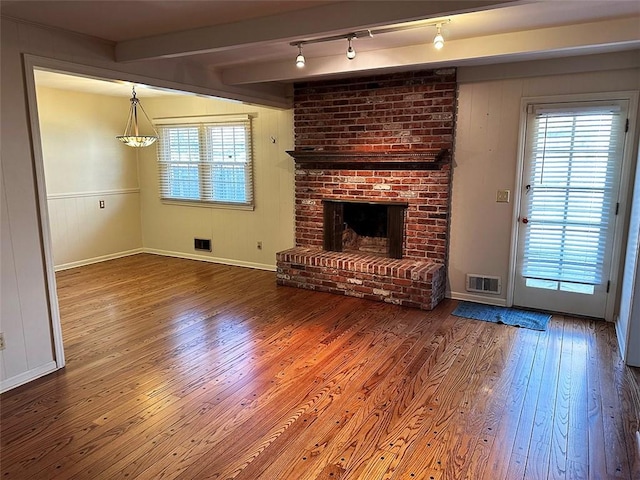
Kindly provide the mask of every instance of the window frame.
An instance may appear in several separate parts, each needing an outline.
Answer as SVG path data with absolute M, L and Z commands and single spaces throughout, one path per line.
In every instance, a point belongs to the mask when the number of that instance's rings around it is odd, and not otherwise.
M 156 152 L 158 171 L 158 193 L 162 203 L 203 207 L 251 210 L 255 210 L 255 200 L 253 180 L 253 158 L 252 115 L 247 114 L 235 115 L 223 115 L 167 118 L 154 119 L 154 123 L 159 133 Z M 165 136 L 167 130 L 174 128 L 197 128 L 197 159 L 188 158 L 183 162 L 172 161 L 170 153 L 165 150 L 168 141 Z M 244 182 L 231 183 L 231 189 L 244 184 L 245 201 L 236 201 L 232 199 L 215 197 L 216 194 L 225 195 L 215 188 L 221 184 L 214 181 L 215 168 L 226 163 L 242 167 Z M 168 175 L 168 170 L 173 166 L 193 164 L 198 173 L 197 196 L 171 196 L 168 191 L 174 183 Z M 244 142 L 232 142 L 231 147 L 233 158 L 230 162 L 220 161 L 213 152 L 220 154 L 223 149 L 228 151 L 224 142 L 214 144 L 208 128 L 242 127 L 244 135 Z M 186 157 L 194 156 L 192 151 Z M 238 156 L 236 149 L 242 151 Z M 245 158 L 238 162 L 237 158 Z

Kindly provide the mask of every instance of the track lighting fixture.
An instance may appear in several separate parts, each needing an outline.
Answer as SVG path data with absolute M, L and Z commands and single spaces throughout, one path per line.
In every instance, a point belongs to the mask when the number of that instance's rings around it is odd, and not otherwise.
M 296 58 L 296 66 L 299 68 L 303 68 L 305 65 L 305 58 L 302 52 L 302 44 L 298 44 L 298 54 Z
M 428 27 L 436 27 L 437 31 L 433 41 L 436 49 L 441 49 L 444 45 L 444 39 L 441 32 L 441 28 L 444 23 L 450 22 L 450 18 L 434 22 L 425 23 L 415 22 L 408 24 L 386 27 L 370 30 L 363 30 L 325 37 L 316 38 L 307 40 L 298 40 L 289 44 L 298 48 L 298 54 L 296 58 L 296 65 L 299 69 L 305 66 L 305 58 L 302 52 L 302 46 L 307 44 L 320 43 L 345 39 L 348 41 L 348 47 L 346 53 L 347 58 L 352 61 L 356 56 L 356 52 L 352 45 L 352 40 L 358 38 L 369 38 L 380 34 L 404 31 L 412 29 Z
M 433 41 L 435 48 L 439 50 L 443 48 L 444 44 L 444 39 L 441 33 L 441 23 L 436 24 L 437 30 L 436 36 L 435 36 Z
M 350 60 L 354 59 L 356 56 L 356 52 L 352 46 L 352 38 L 354 38 L 350 36 L 347 38 L 348 42 L 348 48 L 346 52 L 346 57 Z

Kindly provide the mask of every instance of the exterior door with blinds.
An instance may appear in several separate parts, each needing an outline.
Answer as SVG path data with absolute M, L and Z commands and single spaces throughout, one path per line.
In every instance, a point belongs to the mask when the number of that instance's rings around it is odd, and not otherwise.
M 604 101 L 569 104 L 528 105 L 521 198 L 518 222 L 518 240 L 513 305 L 604 319 L 608 297 L 614 236 L 627 114 L 627 102 Z

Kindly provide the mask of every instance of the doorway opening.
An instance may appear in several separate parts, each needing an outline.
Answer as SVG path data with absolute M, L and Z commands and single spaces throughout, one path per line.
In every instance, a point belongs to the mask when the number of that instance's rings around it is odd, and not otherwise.
M 24 65 L 35 162 L 35 168 L 52 334 L 56 368 L 63 368 L 66 362 L 55 271 L 142 252 L 141 241 L 137 243 L 127 242 L 121 234 L 131 228 L 135 221 L 135 213 L 140 211 L 138 179 L 129 181 L 137 172 L 137 157 L 135 151 L 125 151 L 114 136 L 122 133 L 128 112 L 131 84 L 108 78 L 109 72 L 92 69 L 92 76 L 71 72 L 63 62 L 26 55 Z M 85 171 L 90 160 L 78 153 L 79 148 L 88 148 L 87 154 L 97 154 L 98 160 L 92 163 L 93 171 Z M 187 95 L 183 92 L 149 89 L 148 95 Z M 109 239 L 117 243 L 113 253 L 100 251 L 100 246 Z M 67 258 L 64 253 L 66 248 L 75 248 L 79 253 L 78 258 Z M 99 223 L 106 217 L 110 221 L 118 217 L 119 228 Z M 55 99 L 54 92 L 68 92 L 69 97 Z M 96 137 L 96 132 L 105 133 L 104 146 Z M 107 116 L 100 106 L 109 105 L 110 112 Z M 134 229 L 127 237 L 141 236 Z M 98 97 L 103 97 L 101 105 L 95 104 Z M 45 159 L 54 159 L 55 163 L 48 163 Z M 76 66 L 80 73 L 83 66 Z M 101 163 L 107 157 L 110 161 Z

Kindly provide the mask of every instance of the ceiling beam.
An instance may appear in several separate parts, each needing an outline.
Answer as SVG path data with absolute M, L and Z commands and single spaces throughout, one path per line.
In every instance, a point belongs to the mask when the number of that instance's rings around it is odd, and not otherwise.
M 348 30 L 355 30 L 384 25 L 388 25 L 476 11 L 529 2 L 524 0 L 463 0 L 411 1 L 402 0 L 390 2 L 371 2 L 355 1 L 337 2 L 306 9 L 232 23 L 120 42 L 115 47 L 116 62 L 124 62 L 194 55 L 259 44 L 307 39 Z
M 619 19 L 522 31 L 465 39 L 447 41 L 444 48 L 438 51 L 430 43 L 362 52 L 354 60 L 347 60 L 343 54 L 321 57 L 307 57 L 306 65 L 302 70 L 296 67 L 292 58 L 285 61 L 231 67 L 221 70 L 223 83 L 234 85 L 280 81 L 284 82 L 301 81 L 336 75 L 350 75 L 395 69 L 439 68 L 448 66 L 475 65 L 490 62 L 502 62 L 606 52 L 640 48 L 640 36 L 638 32 L 639 16 Z

